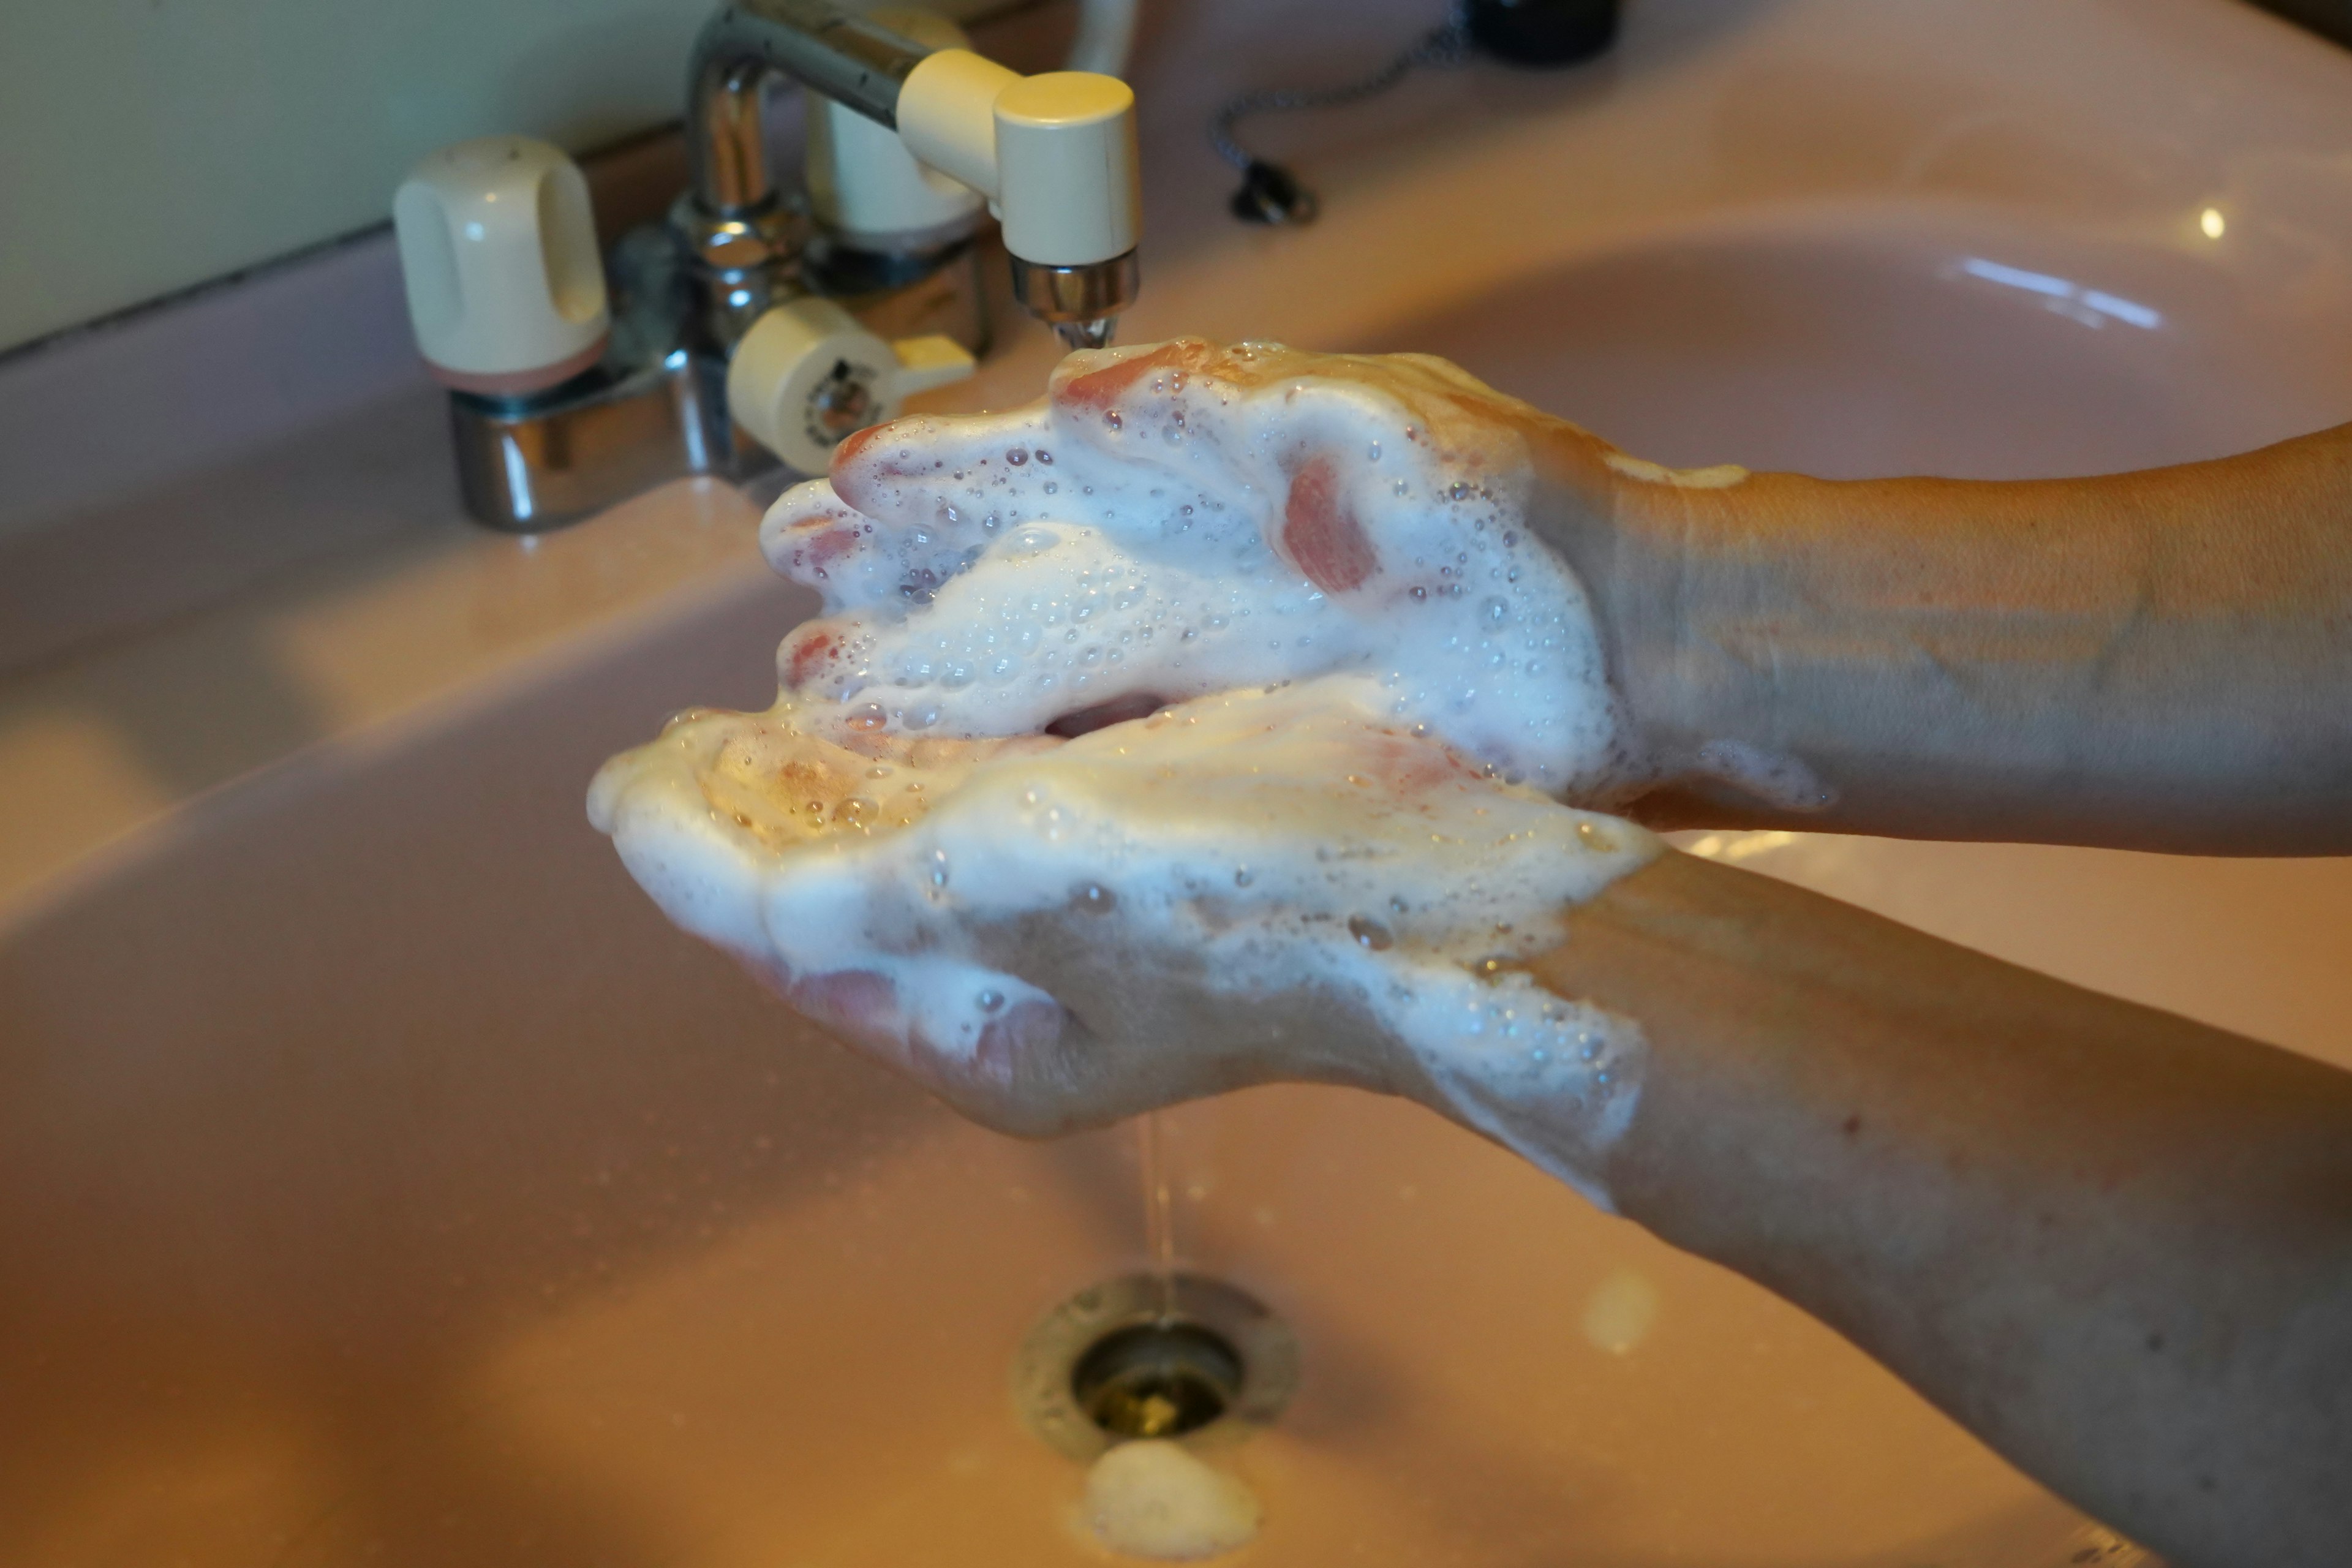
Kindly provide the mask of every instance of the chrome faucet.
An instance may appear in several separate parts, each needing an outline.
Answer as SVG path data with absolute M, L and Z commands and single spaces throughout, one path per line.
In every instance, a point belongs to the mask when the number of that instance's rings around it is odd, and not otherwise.
M 745 479 L 776 464 L 820 472 L 830 447 L 856 428 L 892 417 L 905 395 L 970 374 L 967 348 L 937 335 L 887 342 L 813 289 L 802 220 L 771 170 L 759 112 L 763 86 L 781 77 L 895 133 L 859 141 L 835 181 L 855 187 L 866 159 L 879 181 L 951 180 L 979 195 L 1001 218 L 1015 299 L 1072 347 L 1103 345 L 1137 293 L 1139 205 L 1133 95 L 1117 78 L 1068 70 L 1024 78 L 967 49 L 929 45 L 821 0 L 732 0 L 709 21 L 693 47 L 686 130 L 691 182 L 664 224 L 625 235 L 593 279 L 562 259 L 593 248 L 583 199 L 549 202 L 547 189 L 585 190 L 560 153 L 520 138 L 488 138 L 432 154 L 403 187 L 394 205 L 413 318 L 427 363 L 449 386 L 461 487 L 471 513 L 492 527 L 529 532 L 588 514 L 668 478 L 695 473 Z M 966 254 L 955 244 L 917 257 Z

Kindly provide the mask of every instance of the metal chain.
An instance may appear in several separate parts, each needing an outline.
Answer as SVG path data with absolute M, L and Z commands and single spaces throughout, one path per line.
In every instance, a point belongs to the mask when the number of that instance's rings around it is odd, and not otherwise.
M 1265 112 L 1328 109 L 1350 104 L 1384 93 L 1417 68 L 1448 69 L 1466 62 L 1472 50 L 1465 16 L 1467 0 L 1451 0 L 1446 21 L 1426 34 L 1372 75 L 1336 88 L 1318 89 L 1260 89 L 1241 94 L 1223 106 L 1212 120 L 1209 140 L 1220 156 L 1237 170 L 1247 171 L 1257 159 L 1234 138 L 1235 128 L 1242 119 Z

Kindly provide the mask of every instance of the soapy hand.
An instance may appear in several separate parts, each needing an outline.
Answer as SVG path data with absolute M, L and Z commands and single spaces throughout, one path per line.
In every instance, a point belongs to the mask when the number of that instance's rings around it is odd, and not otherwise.
M 1475 1079 L 1514 1082 L 1608 1128 L 1632 1102 L 1617 1021 L 1539 991 L 1516 966 L 1559 940 L 1560 912 L 1657 852 L 1641 829 L 1562 806 L 1380 716 L 1380 689 L 1358 676 L 1206 699 L 1074 740 L 961 742 L 854 733 L 854 748 L 835 738 L 839 710 L 784 705 L 766 715 L 691 714 L 599 774 L 591 813 L 674 919 L 736 952 L 796 1005 L 993 1127 L 1043 1135 L 1250 1083 L 1312 1079 L 1437 1099 Z
M 1333 671 L 1361 670 L 1387 682 L 1390 705 L 1504 772 L 1581 801 L 1619 799 L 1648 777 L 1604 674 L 1603 646 L 1582 586 L 1527 521 L 1531 499 L 1607 507 L 1613 449 L 1430 358 L 1316 355 L 1273 346 L 1179 342 L 1069 356 L 1041 405 L 994 417 L 906 419 L 855 436 L 837 453 L 831 479 L 796 488 L 770 512 L 761 540 L 776 569 L 823 592 L 828 614 L 796 631 L 779 654 L 786 690 L 849 705 L 878 727 L 973 735 L 1037 732 L 1075 713 L 1148 711 L 1160 701 Z
M 1522 1150 L 1598 1196 L 1598 1153 L 1629 1119 L 1641 1076 L 1638 1029 L 1538 986 L 1518 966 L 1560 941 L 1563 913 L 1658 852 L 1641 828 L 1559 804 L 1631 792 L 1645 775 L 1605 675 L 1601 638 L 1578 578 L 1528 526 L 1529 504 L 1606 507 L 1610 448 L 1430 359 L 1327 356 L 1188 342 L 1067 359 L 1040 405 L 996 416 L 906 419 L 845 442 L 832 477 L 789 492 L 761 530 L 772 563 L 824 594 L 826 616 L 796 630 L 779 652 L 784 695 L 770 714 L 692 716 L 600 774 L 591 813 L 673 920 L 738 954 L 798 1006 L 996 1128 L 1042 1135 L 1261 1080 L 1318 1079 L 1414 1095 Z

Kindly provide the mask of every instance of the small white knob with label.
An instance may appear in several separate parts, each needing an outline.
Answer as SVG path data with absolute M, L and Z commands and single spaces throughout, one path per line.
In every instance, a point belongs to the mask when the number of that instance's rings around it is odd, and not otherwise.
M 727 377 L 728 408 L 736 424 L 793 468 L 808 476 L 824 473 L 835 446 L 853 431 L 896 418 L 907 395 L 968 378 L 976 368 L 972 356 L 950 337 L 931 335 L 886 342 L 858 323 L 841 305 L 812 295 L 770 310 L 749 331 L 735 349 Z
M 552 386 L 593 366 L 602 355 L 610 327 L 607 297 L 584 176 L 558 148 L 530 137 L 494 135 L 444 147 L 422 160 L 394 195 L 394 219 L 411 319 L 420 351 L 436 378 L 457 390 L 492 395 L 521 395 Z

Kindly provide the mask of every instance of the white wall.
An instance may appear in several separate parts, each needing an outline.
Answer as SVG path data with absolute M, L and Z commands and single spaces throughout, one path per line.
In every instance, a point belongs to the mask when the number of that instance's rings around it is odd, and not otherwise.
M 579 151 L 680 114 L 688 44 L 716 0 L 0 0 L 0 350 L 381 221 L 401 173 L 433 146 L 496 130 L 534 132 Z M 2352 39 L 2352 0 L 2261 0 L 2282 12 Z M 930 0 L 962 16 L 1006 8 L 1006 0 Z
M 574 150 L 595 146 L 681 113 L 688 42 L 717 0 L 0 0 L 0 349 L 381 221 L 401 174 L 433 146 L 499 130 L 539 133 Z M 992 7 L 984 0 L 940 6 L 963 15 Z

